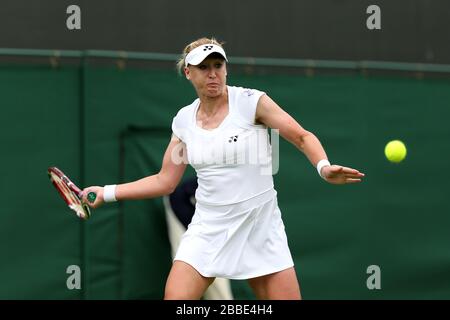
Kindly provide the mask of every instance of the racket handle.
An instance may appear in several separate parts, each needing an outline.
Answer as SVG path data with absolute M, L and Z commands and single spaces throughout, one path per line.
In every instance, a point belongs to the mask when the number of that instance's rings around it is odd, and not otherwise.
M 87 198 L 90 203 L 94 203 L 96 198 L 96 193 L 93 192 L 89 192 L 87 196 Z

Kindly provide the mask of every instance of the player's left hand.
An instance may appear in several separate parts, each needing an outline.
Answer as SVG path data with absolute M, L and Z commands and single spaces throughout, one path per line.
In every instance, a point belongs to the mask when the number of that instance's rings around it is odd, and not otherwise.
M 355 169 L 342 166 L 338 165 L 332 165 L 330 166 L 326 166 L 322 168 L 321 173 L 322 177 L 328 182 L 332 184 L 348 184 L 362 182 L 362 177 L 366 176 L 364 174 Z

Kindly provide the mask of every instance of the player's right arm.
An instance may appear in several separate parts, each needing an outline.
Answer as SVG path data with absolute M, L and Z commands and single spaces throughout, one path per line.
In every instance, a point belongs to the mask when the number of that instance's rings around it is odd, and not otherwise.
M 156 174 L 131 182 L 117 185 L 115 191 L 115 196 L 117 200 L 133 200 L 155 198 L 172 193 L 180 181 L 183 175 L 187 165 L 186 156 L 186 148 L 184 143 L 174 135 L 172 138 L 165 152 L 162 164 L 160 171 Z M 104 202 L 103 197 L 103 187 L 89 187 L 83 190 L 83 197 L 86 203 L 95 208 L 99 206 Z M 94 203 L 90 203 L 85 199 L 88 192 L 96 192 L 97 198 Z

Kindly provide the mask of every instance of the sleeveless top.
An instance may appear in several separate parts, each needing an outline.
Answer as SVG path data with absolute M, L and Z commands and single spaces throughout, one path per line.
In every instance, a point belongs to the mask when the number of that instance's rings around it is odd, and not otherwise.
M 227 86 L 229 113 L 217 128 L 210 130 L 204 129 L 197 125 L 196 116 L 200 103 L 198 98 L 191 104 L 182 108 L 172 120 L 172 131 L 186 146 L 188 163 L 194 168 L 197 174 L 198 186 L 196 193 L 196 202 L 207 205 L 228 205 L 245 201 L 273 189 L 272 164 L 272 153 L 268 131 L 265 125 L 255 124 L 255 116 L 258 100 L 265 93 L 261 91 L 239 87 Z

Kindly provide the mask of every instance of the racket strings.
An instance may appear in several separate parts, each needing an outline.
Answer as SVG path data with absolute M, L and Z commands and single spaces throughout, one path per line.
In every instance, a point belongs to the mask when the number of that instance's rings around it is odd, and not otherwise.
M 49 172 L 50 179 L 55 187 L 70 209 L 76 212 L 77 216 L 81 218 L 85 219 L 89 217 L 89 208 L 85 205 L 83 203 L 80 197 L 81 196 L 81 192 L 68 178 L 64 176 L 60 177 L 55 172 Z

